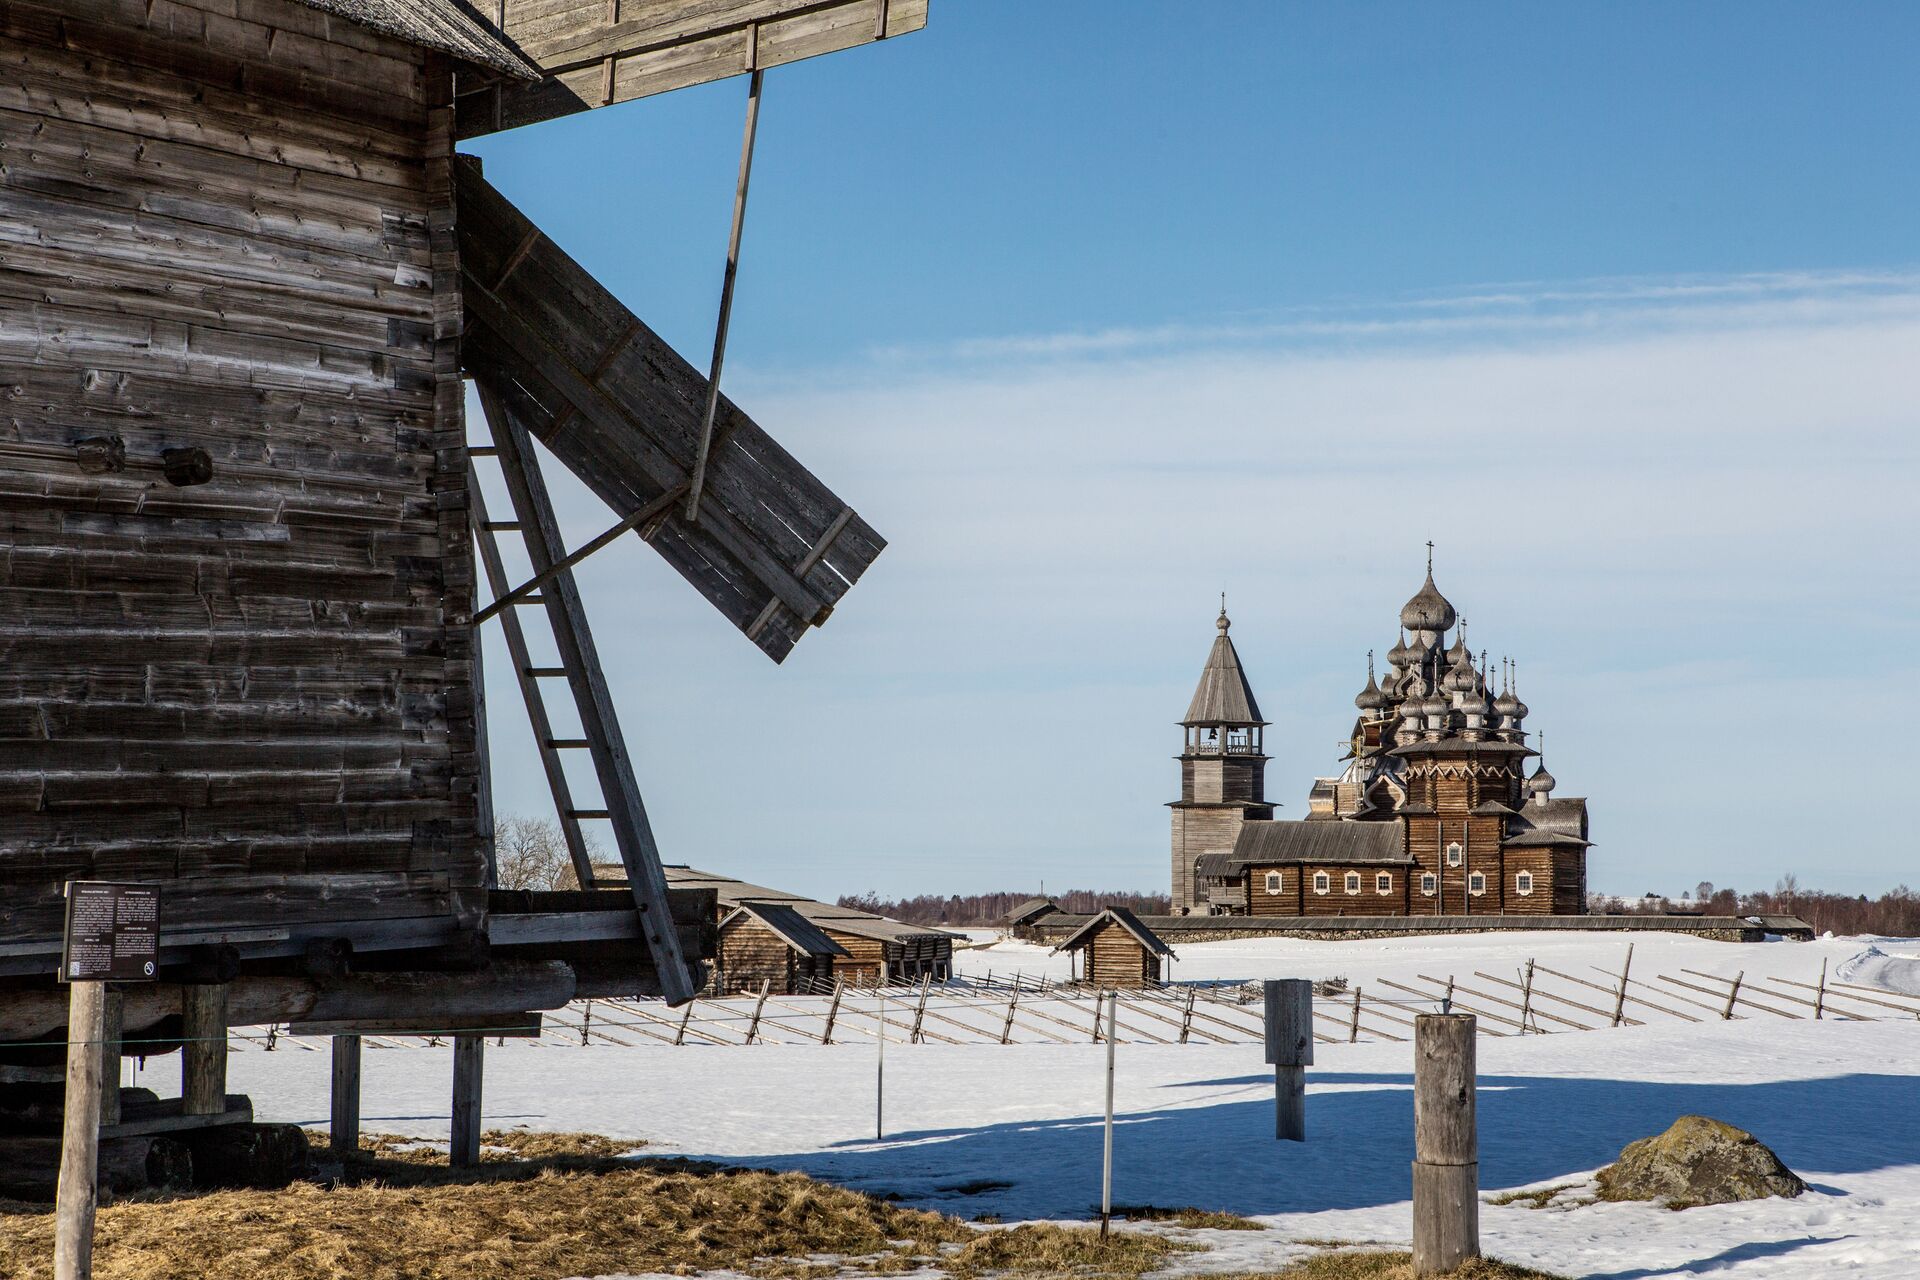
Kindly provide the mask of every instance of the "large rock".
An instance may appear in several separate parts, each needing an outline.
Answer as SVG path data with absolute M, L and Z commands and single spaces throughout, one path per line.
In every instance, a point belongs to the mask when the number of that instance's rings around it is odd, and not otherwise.
M 1617 1161 L 1598 1173 L 1599 1195 L 1604 1200 L 1661 1200 L 1676 1208 L 1760 1199 L 1772 1196 L 1796 1197 L 1806 1189 L 1805 1183 L 1788 1169 L 1770 1149 L 1748 1132 L 1706 1116 L 1683 1115 L 1664 1133 L 1628 1144 Z

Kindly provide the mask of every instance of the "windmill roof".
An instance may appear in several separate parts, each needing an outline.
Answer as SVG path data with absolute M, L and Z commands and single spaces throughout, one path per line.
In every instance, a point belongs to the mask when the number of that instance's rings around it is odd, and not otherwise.
M 796 951 L 812 957 L 831 956 L 846 957 L 848 953 L 823 932 L 788 904 L 748 901 L 740 904 L 719 926 L 723 930 L 743 918 L 750 918 L 760 923 Z
M 1412 860 L 1402 851 L 1402 824 L 1395 822 L 1360 822 L 1339 820 L 1249 821 L 1241 827 L 1231 858 L 1239 867 L 1286 862 L 1323 862 L 1339 864 L 1405 864 Z
M 1054 952 L 1078 950 L 1086 945 L 1094 935 L 1110 925 L 1119 927 L 1131 935 L 1152 954 L 1172 957 L 1174 953 L 1167 944 L 1149 929 L 1127 907 L 1109 906 L 1083 924 L 1054 948 Z
M 448 53 L 467 61 L 524 80 L 541 80 L 543 72 L 504 41 L 489 24 L 460 0 L 298 0 L 309 7 L 344 19 L 422 47 Z
M 1210 724 L 1261 725 L 1265 724 L 1230 637 L 1227 619 L 1223 612 L 1218 623 L 1218 632 L 1192 700 L 1182 723 L 1187 725 Z

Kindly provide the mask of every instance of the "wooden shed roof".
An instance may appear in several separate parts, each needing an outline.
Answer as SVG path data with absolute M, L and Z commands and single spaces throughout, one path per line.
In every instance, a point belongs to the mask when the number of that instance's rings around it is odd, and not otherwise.
M 775 903 L 790 907 L 808 922 L 826 932 L 846 934 L 888 942 L 930 938 L 949 939 L 957 936 L 949 932 L 906 924 L 852 908 L 822 902 L 792 893 L 685 866 L 669 865 L 663 869 L 671 888 L 709 888 L 714 890 L 722 906 L 742 906 L 748 903 Z
M 1117 926 L 1131 935 L 1150 953 L 1170 957 L 1175 956 L 1173 950 L 1126 907 L 1109 906 L 1077 929 L 1054 948 L 1055 952 L 1080 950 L 1099 932 L 1108 926 Z
M 777 936 L 794 950 L 811 957 L 846 957 L 850 954 L 788 904 L 749 901 L 744 902 L 720 923 L 719 928 L 724 930 L 744 918 L 755 920 Z
M 1042 897 L 1036 897 L 1019 904 L 1008 912 L 1006 918 L 1007 922 L 1014 925 L 1023 924 L 1050 913 L 1060 912 L 1061 908 L 1053 900 Z
M 541 70 L 506 43 L 488 24 L 460 0 L 297 0 L 311 8 L 334 15 L 419 46 L 445 52 L 475 64 L 521 80 L 536 81 L 542 78 Z

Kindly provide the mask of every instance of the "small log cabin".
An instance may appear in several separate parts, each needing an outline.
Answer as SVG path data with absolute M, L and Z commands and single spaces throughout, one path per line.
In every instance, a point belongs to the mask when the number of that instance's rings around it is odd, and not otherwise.
M 718 927 L 718 942 L 713 989 L 720 995 L 763 989 L 780 993 L 792 993 L 833 983 L 836 960 L 849 958 L 845 950 L 789 904 L 746 901 L 723 918 Z
M 1221 610 L 1216 641 L 1184 725 L 1183 795 L 1173 806 L 1173 896 L 1175 912 L 1259 916 L 1567 915 L 1586 913 L 1588 817 L 1585 798 L 1555 796 L 1556 781 L 1541 762 L 1528 774 L 1524 765 L 1541 754 L 1527 743 L 1526 706 L 1515 693 L 1512 666 L 1504 662 L 1497 677 L 1466 645 L 1464 625 L 1434 583 L 1429 561 L 1427 579 L 1400 612 L 1401 638 L 1389 652 L 1387 677 L 1376 680 L 1371 654 L 1343 773 L 1314 782 L 1305 820 L 1276 820 L 1263 791 L 1262 721 Z
M 668 865 L 665 869 L 668 884 L 674 889 L 713 892 L 723 918 L 748 903 L 776 903 L 790 907 L 843 951 L 843 957 L 834 960 L 834 979 L 865 986 L 945 981 L 950 975 L 956 934 L 909 924 L 686 866 Z
M 1061 914 L 1061 908 L 1050 898 L 1036 897 L 1019 904 L 1008 913 L 1004 922 L 1012 936 L 1029 941 L 1038 940 L 1035 926 L 1048 917 Z
M 1162 960 L 1176 958 L 1171 948 L 1125 907 L 1109 906 L 1093 917 L 1054 948 L 1056 953 L 1065 951 L 1075 958 L 1076 979 L 1102 988 L 1135 988 L 1158 985 L 1163 981 Z

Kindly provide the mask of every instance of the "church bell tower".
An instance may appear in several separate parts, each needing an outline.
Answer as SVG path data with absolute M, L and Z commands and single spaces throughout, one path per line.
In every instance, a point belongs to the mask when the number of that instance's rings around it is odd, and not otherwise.
M 1266 727 L 1230 636 L 1230 623 L 1223 598 L 1216 636 L 1199 683 L 1182 723 L 1185 738 L 1180 756 L 1181 798 L 1172 803 L 1171 891 L 1173 911 L 1206 914 L 1210 910 L 1200 862 L 1204 855 L 1230 855 L 1242 826 L 1249 820 L 1271 820 L 1274 806 L 1264 800 L 1263 732 Z

